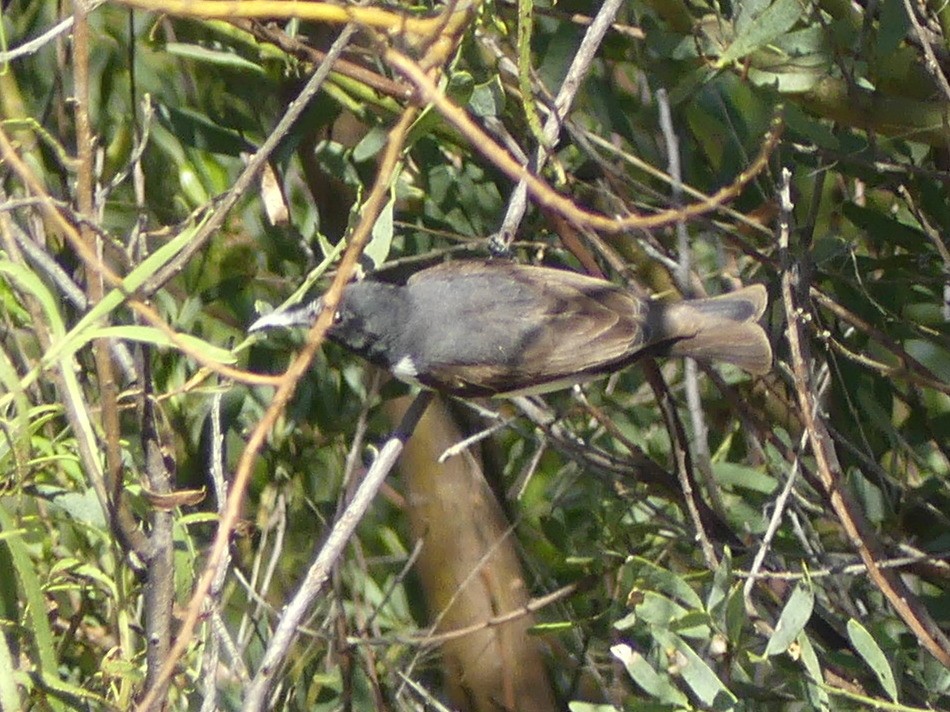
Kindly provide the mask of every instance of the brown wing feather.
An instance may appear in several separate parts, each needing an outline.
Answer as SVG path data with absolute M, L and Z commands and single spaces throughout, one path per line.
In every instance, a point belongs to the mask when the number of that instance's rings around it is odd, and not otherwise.
M 605 281 L 564 270 L 519 265 L 507 262 L 472 262 L 442 263 L 417 273 L 409 281 L 410 285 L 424 280 L 462 276 L 475 277 L 482 274 L 498 279 L 499 274 L 528 286 L 536 295 L 536 304 L 544 306 L 544 311 L 532 313 L 532 319 L 545 324 L 534 339 L 526 345 L 516 366 L 469 364 L 446 364 L 433 370 L 433 377 L 442 380 L 451 373 L 456 392 L 465 395 L 483 395 L 524 389 L 526 384 L 561 384 L 582 381 L 595 376 L 611 365 L 628 360 L 645 345 L 645 306 L 636 296 Z M 518 313 L 500 312 L 499 318 L 517 320 Z

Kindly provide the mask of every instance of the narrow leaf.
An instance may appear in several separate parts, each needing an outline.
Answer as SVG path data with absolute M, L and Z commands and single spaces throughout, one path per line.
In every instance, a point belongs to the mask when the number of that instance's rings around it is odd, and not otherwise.
M 897 702 L 898 698 L 897 688 L 893 672 L 884 653 L 867 629 L 854 619 L 850 619 L 847 624 L 847 630 L 850 641 L 857 651 L 872 670 L 886 693 L 892 701 Z
M 769 656 L 785 652 L 795 640 L 811 616 L 814 604 L 814 593 L 810 585 L 806 583 L 799 583 L 794 590 L 786 604 L 776 625 L 775 630 L 767 645 L 764 655 Z

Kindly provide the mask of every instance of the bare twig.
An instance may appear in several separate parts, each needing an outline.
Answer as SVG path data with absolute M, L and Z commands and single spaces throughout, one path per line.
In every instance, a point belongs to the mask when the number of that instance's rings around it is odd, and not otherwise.
M 545 182 L 532 173 L 489 137 L 465 112 L 448 98 L 414 61 L 393 49 L 385 51 L 385 60 L 414 84 L 424 100 L 434 105 L 438 110 L 472 145 L 512 180 L 525 181 L 528 191 L 542 207 L 556 211 L 577 224 L 609 233 L 620 233 L 636 228 L 655 228 L 698 216 L 719 208 L 727 201 L 739 195 L 745 186 L 766 167 L 768 159 L 778 142 L 783 124 L 779 115 L 774 118 L 757 157 L 731 183 L 703 199 L 677 209 L 664 210 L 648 215 L 635 213 L 625 217 L 615 218 L 578 207 L 574 201 L 556 192 Z
M 704 480 L 707 493 L 714 509 L 721 515 L 725 511 L 719 491 L 719 486 L 713 474 L 707 427 L 699 390 L 699 370 L 695 359 L 685 358 L 684 363 L 684 382 L 687 406 L 693 428 L 692 446 L 697 467 Z M 672 205 L 677 209 L 683 202 L 683 188 L 678 139 L 674 128 L 666 90 L 660 89 L 656 94 L 659 108 L 660 126 L 666 143 L 668 168 L 671 179 Z M 676 223 L 678 261 L 673 274 L 679 289 L 686 299 L 697 296 L 693 287 L 691 269 L 692 258 L 688 232 L 684 220 Z M 684 443 L 685 448 L 691 443 Z
M 700 498 L 697 489 L 685 430 L 677 412 L 668 388 L 655 363 L 644 363 L 643 369 L 654 392 L 664 418 L 672 446 L 676 474 L 679 480 L 684 502 L 706 562 L 707 567 L 711 570 L 718 568 L 719 562 L 714 548 L 706 532 L 699 504 Z
M 461 628 L 433 633 L 431 630 L 408 635 L 404 634 L 380 638 L 358 638 L 348 642 L 363 645 L 391 645 L 395 643 L 410 645 L 437 645 L 447 641 L 471 635 L 472 633 L 501 625 L 531 614 L 561 600 L 565 599 L 587 587 L 594 579 L 573 582 L 547 594 L 530 600 L 524 605 L 500 615 Z
M 144 611 L 147 652 L 147 666 L 146 685 L 150 686 L 155 680 L 170 647 L 173 632 L 172 616 L 175 593 L 174 543 L 173 538 L 173 511 L 169 508 L 157 506 L 152 508 L 146 567 L 146 583 L 144 589 Z M 149 493 L 160 497 L 170 495 L 174 490 L 173 473 L 165 459 L 167 450 L 161 440 L 154 396 L 150 354 L 147 348 L 143 357 L 140 420 L 142 429 L 141 442 L 145 460 L 145 470 Z M 157 710 L 164 705 L 164 694 L 160 694 Z
M 20 57 L 35 53 L 41 49 L 47 44 L 69 30 L 72 26 L 75 18 L 71 16 L 64 19 L 45 32 L 35 38 L 24 43 L 15 48 L 5 51 L 0 51 L 0 64 L 5 64 L 14 60 Z
M 791 261 L 782 278 L 782 291 L 788 322 L 788 335 L 796 392 L 803 421 L 808 434 L 819 477 L 832 506 L 849 540 L 855 547 L 867 567 L 872 580 L 917 638 L 921 645 L 946 667 L 950 667 L 950 642 L 915 595 L 893 571 L 879 568 L 878 563 L 884 558 L 877 538 L 847 489 L 841 483 L 841 468 L 829 433 L 817 404 L 817 397 L 809 370 L 811 359 L 801 324 L 802 308 L 798 301 L 803 294 L 807 297 L 807 285 L 801 284 L 799 263 Z M 788 254 L 788 244 L 779 246 Z
M 554 102 L 554 109 L 550 113 L 541 131 L 546 145 L 539 145 L 534 157 L 527 165 L 526 169 L 535 174 L 539 173 L 547 157 L 548 147 L 557 137 L 564 119 L 570 109 L 582 80 L 587 74 L 606 33 L 613 22 L 619 9 L 623 4 L 622 0 L 608 0 L 600 8 L 595 19 L 589 26 L 570 66 L 556 98 Z M 517 231 L 526 209 L 527 199 L 527 180 L 523 177 L 514 188 L 508 203 L 508 209 L 498 234 L 500 246 L 504 248 L 509 247 Z
M 100 338 L 93 341 L 92 350 L 95 361 L 96 382 L 101 410 L 101 427 L 105 448 L 105 463 L 104 472 L 109 493 L 109 514 L 112 526 L 123 542 L 145 560 L 151 552 L 151 543 L 146 543 L 131 513 L 120 504 L 124 495 L 124 481 L 120 442 L 121 434 L 117 402 L 117 389 L 111 357 L 109 339 Z M 98 236 L 90 227 L 89 221 L 95 220 L 93 160 L 94 139 L 89 118 L 89 70 L 90 34 L 87 3 L 81 1 L 75 5 L 73 36 L 74 58 L 73 64 L 74 82 L 74 102 L 76 122 L 77 162 L 76 204 L 79 214 L 86 218 L 79 225 L 80 237 L 87 249 L 101 259 L 103 248 Z M 99 271 L 87 271 L 86 294 L 91 305 L 99 304 L 105 294 L 105 278 Z
M 352 275 L 363 248 L 370 238 L 372 228 L 385 202 L 391 178 L 399 159 L 408 129 L 418 112 L 408 108 L 390 132 L 389 140 L 381 156 L 376 181 L 365 202 L 360 221 L 351 236 L 349 245 L 341 260 L 336 277 L 324 297 L 324 308 L 311 329 L 303 349 L 281 378 L 272 402 L 251 435 L 238 463 L 227 508 L 221 518 L 216 536 L 204 570 L 196 584 L 176 641 L 162 670 L 161 679 L 169 677 L 190 641 L 202 609 L 202 603 L 209 590 L 219 561 L 226 551 L 231 532 L 239 516 L 241 502 L 250 477 L 252 467 L 268 433 L 284 409 L 295 389 L 297 383 L 309 367 L 324 338 L 342 294 L 343 287 Z M 139 710 L 145 709 L 155 695 L 154 686 L 143 697 Z M 343 51 L 342 35 L 328 53 Z
M 285 608 L 263 657 L 257 673 L 247 688 L 242 709 L 246 712 L 268 709 L 266 695 L 296 634 L 297 627 L 309 610 L 311 604 L 326 582 L 334 565 L 353 532 L 372 502 L 379 488 L 398 457 L 406 441 L 431 400 L 432 394 L 426 390 L 416 397 L 397 429 L 383 447 L 372 466 L 360 484 L 347 508 L 341 512 L 297 592 Z
M 752 590 L 755 584 L 755 578 L 764 563 L 774 537 L 779 528 L 789 499 L 792 493 L 801 465 L 800 455 L 804 450 L 808 440 L 808 431 L 803 431 L 797 450 L 797 454 L 786 478 L 783 487 L 775 501 L 771 518 L 754 557 L 749 576 L 743 587 L 743 596 L 747 613 L 752 617 L 758 617 L 758 613 L 752 601 Z M 782 182 L 779 192 L 780 196 L 779 241 L 787 246 L 791 227 L 792 205 L 789 179 L 790 175 L 786 170 L 782 175 Z

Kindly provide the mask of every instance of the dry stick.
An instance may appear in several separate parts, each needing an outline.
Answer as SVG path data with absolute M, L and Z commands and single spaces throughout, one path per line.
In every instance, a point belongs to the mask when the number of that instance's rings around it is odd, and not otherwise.
M 229 19 L 230 24 L 250 34 L 257 40 L 273 44 L 285 53 L 312 63 L 316 65 L 325 62 L 327 54 L 325 51 L 315 48 L 275 26 L 240 17 Z M 412 94 L 412 88 L 406 84 L 393 80 L 358 63 L 339 58 L 333 64 L 333 73 L 353 79 L 373 89 L 386 96 L 401 100 L 408 100 Z
M 844 563 L 838 565 L 821 568 L 809 568 L 805 571 L 765 571 L 753 572 L 740 569 L 733 569 L 734 574 L 738 577 L 752 577 L 764 580 L 770 579 L 795 581 L 843 575 L 862 576 L 867 573 L 867 567 L 862 563 Z M 934 564 L 944 569 L 948 566 L 946 559 L 950 556 L 950 552 L 934 552 L 936 553 L 918 554 L 892 558 L 878 561 L 879 568 L 907 568 L 917 564 Z
M 146 563 L 146 582 L 143 599 L 148 672 L 145 684 L 150 684 L 170 645 L 174 594 L 172 515 L 167 509 L 156 507 L 151 514 L 151 530 L 146 540 L 124 502 L 125 490 L 120 442 L 121 430 L 118 412 L 118 392 L 110 351 L 110 338 L 96 338 L 92 344 L 101 411 L 101 425 L 105 446 L 105 484 L 109 491 L 109 514 L 111 527 L 123 544 L 132 548 Z M 81 239 L 101 260 L 103 247 L 101 239 L 91 228 L 90 222 L 97 218 L 97 207 L 94 202 L 93 149 L 95 143 L 89 117 L 89 65 L 90 35 L 86 1 L 75 3 L 73 37 L 76 128 L 78 174 L 76 188 L 78 213 L 82 219 L 79 227 Z M 146 380 L 142 414 L 143 427 L 142 436 L 146 459 L 145 468 L 150 490 L 159 495 L 171 493 L 173 484 L 159 445 L 149 384 Z M 98 305 L 105 293 L 104 277 L 99 271 L 88 271 L 86 291 L 90 306 Z M 165 688 L 161 688 L 158 703 L 152 707 L 157 712 L 162 707 Z
M 298 591 L 286 606 L 265 652 L 257 673 L 247 689 L 242 710 L 248 712 L 267 709 L 266 695 L 296 634 L 298 626 L 308 612 L 312 603 L 328 579 L 332 568 L 370 505 L 420 418 L 431 401 L 432 393 L 424 390 L 415 399 L 396 430 L 381 449 L 379 454 L 357 489 L 349 505 L 340 514 Z
M 696 463 L 705 483 L 708 496 L 713 508 L 721 517 L 725 511 L 718 485 L 714 476 L 708 438 L 708 430 L 700 396 L 697 361 L 687 357 L 684 361 L 684 381 L 687 406 L 693 428 L 693 445 Z M 673 125 L 667 92 L 661 88 L 657 93 L 661 129 L 666 143 L 673 207 L 679 207 L 683 201 L 683 187 L 678 139 Z M 685 221 L 680 220 L 676 224 L 678 263 L 673 273 L 679 289 L 684 297 L 703 296 L 694 294 L 691 285 L 691 249 Z
M 478 3 L 467 0 L 458 0 L 450 4 L 451 13 L 426 16 L 413 16 L 374 6 L 339 5 L 322 2 L 298 2 L 294 0 L 119 0 L 119 4 L 174 16 L 230 20 L 236 17 L 251 19 L 273 20 L 277 18 L 294 18 L 329 24 L 345 25 L 349 24 L 386 31 L 412 43 L 424 42 L 440 35 L 453 36 L 467 20 L 466 16 Z
M 598 577 L 592 576 L 565 585 L 558 589 L 542 596 L 531 599 L 523 605 L 512 610 L 477 622 L 464 627 L 434 633 L 427 631 L 409 635 L 399 634 L 391 637 L 361 638 L 350 641 L 355 644 L 391 646 L 395 643 L 407 645 L 437 645 L 487 629 L 505 624 L 531 614 L 561 600 L 568 598 L 579 591 L 586 589 L 598 581 Z
M 117 403 L 117 392 L 108 339 L 96 338 L 92 344 L 101 408 L 101 425 L 105 446 L 105 482 L 109 493 L 108 512 L 111 527 L 124 545 L 132 548 L 139 557 L 147 561 L 154 546 L 140 531 L 134 518 L 122 504 L 124 483 L 120 442 L 120 427 Z M 74 54 L 74 97 L 78 171 L 76 187 L 78 214 L 84 218 L 79 224 L 80 237 L 86 248 L 101 258 L 102 245 L 88 223 L 95 218 L 93 163 L 94 140 L 91 129 L 88 109 L 89 95 L 89 59 L 90 41 L 86 2 L 75 3 L 73 36 Z M 91 306 L 97 304 L 102 300 L 105 290 L 102 273 L 93 270 L 87 272 L 86 295 Z
M 808 368 L 811 358 L 801 324 L 802 308 L 796 302 L 795 293 L 808 295 L 807 289 L 800 284 L 799 263 L 789 264 L 782 277 L 782 292 L 788 323 L 787 331 L 793 370 L 794 383 L 802 419 L 808 434 L 818 473 L 829 500 L 848 538 L 862 559 L 872 580 L 924 647 L 944 666 L 950 668 L 950 641 L 941 631 L 917 597 L 891 569 L 881 569 L 877 562 L 884 559 L 880 544 L 847 489 L 841 485 L 840 467 L 830 434 L 816 405 L 816 399 Z M 788 255 L 787 234 L 780 248 Z M 783 169 L 783 181 L 787 181 L 788 169 Z
M 279 379 L 279 385 L 270 406 L 251 435 L 238 463 L 227 507 L 223 515 L 207 562 L 190 600 L 176 641 L 160 674 L 160 680 L 170 677 L 191 639 L 201 611 L 201 605 L 210 588 L 218 562 L 224 554 L 232 530 L 240 514 L 241 503 L 254 463 L 268 433 L 283 411 L 294 391 L 297 383 L 308 369 L 323 340 L 340 300 L 343 288 L 353 273 L 362 250 L 370 238 L 372 227 L 387 198 L 389 180 L 399 159 L 408 129 L 418 112 L 415 108 L 407 108 L 391 131 L 386 147 L 381 156 L 377 179 L 365 202 L 361 218 L 350 239 L 350 243 L 341 260 L 336 277 L 324 297 L 324 308 L 311 329 L 301 352 Z M 148 691 L 137 709 L 143 712 L 154 698 L 155 692 L 153 688 Z M 328 54 L 328 59 L 336 51 L 342 51 L 344 35 L 340 36 Z
M 20 57 L 32 54 L 40 50 L 48 43 L 54 40 L 60 35 L 68 31 L 72 26 L 75 18 L 71 16 L 64 19 L 42 34 L 8 51 L 0 51 L 0 63 L 5 65 Z
M 569 111 L 583 78 L 588 72 L 598 49 L 624 0 L 607 0 L 601 7 L 596 17 L 587 30 L 577 51 L 554 102 L 554 106 L 543 127 L 542 134 L 548 144 L 553 143 L 559 133 L 563 119 Z M 509 247 L 517 231 L 526 209 L 527 183 L 526 178 L 521 178 L 510 197 L 507 211 L 498 234 L 503 247 Z M 539 145 L 532 161 L 528 165 L 526 169 L 533 173 L 539 172 L 547 156 L 547 150 L 544 145 Z
M 146 581 L 143 593 L 147 666 L 146 687 L 151 685 L 169 649 L 173 631 L 173 606 L 175 598 L 175 571 L 174 566 L 173 513 L 169 507 L 153 506 L 151 514 L 151 527 L 149 535 L 149 556 L 146 562 Z M 176 484 L 173 475 L 165 461 L 165 450 L 160 438 L 149 349 L 143 351 L 141 409 L 139 415 L 141 426 L 141 444 L 145 460 L 144 468 L 149 494 L 167 496 L 173 493 Z M 161 710 L 161 699 L 154 709 Z
M 789 499 L 792 493 L 801 465 L 801 455 L 808 441 L 808 430 L 803 430 L 794 461 L 781 492 L 775 500 L 773 512 L 750 567 L 750 574 L 743 587 L 743 595 L 746 612 L 752 618 L 759 618 L 760 616 L 752 600 L 751 594 L 756 582 L 755 578 L 763 564 L 780 525 Z M 780 192 L 779 243 L 787 245 L 791 227 L 792 206 L 787 171 L 782 172 L 783 181 Z
M 203 695 L 201 712 L 212 712 L 218 708 L 216 695 L 217 689 L 217 667 L 222 643 L 229 639 L 220 614 L 220 594 L 226 578 L 230 562 L 230 555 L 226 552 L 218 564 L 209 593 L 212 623 L 206 636 L 205 653 L 202 657 L 201 666 L 203 677 Z M 222 428 L 222 405 L 224 390 L 219 390 L 213 397 L 209 417 L 211 425 L 209 477 L 215 497 L 217 514 L 221 515 L 228 499 L 228 487 L 225 476 L 224 432 Z M 232 656 L 232 665 L 235 657 L 238 662 L 238 676 L 245 684 L 248 676 L 240 656 Z
M 688 513 L 695 529 L 695 535 L 700 544 L 708 568 L 713 571 L 718 568 L 719 562 L 714 548 L 705 530 L 699 507 L 691 458 L 688 448 L 685 430 L 674 405 L 670 391 L 655 362 L 644 363 L 643 370 L 655 394 L 666 424 L 673 450 L 675 469 Z
M 517 161 L 504 149 L 495 142 L 459 107 L 446 96 L 415 62 L 393 49 L 388 49 L 384 56 L 385 61 L 411 81 L 417 88 L 422 99 L 431 104 L 481 153 L 512 180 L 526 182 L 527 189 L 540 205 L 558 212 L 578 225 L 611 233 L 617 233 L 636 228 L 655 228 L 691 218 L 719 208 L 724 202 L 738 195 L 751 180 L 766 167 L 768 159 L 778 142 L 783 124 L 779 115 L 774 118 L 758 155 L 746 170 L 740 173 L 731 184 L 722 188 L 706 198 L 678 209 L 667 210 L 649 215 L 635 214 L 621 218 L 613 218 L 578 207 L 571 199 L 558 193 Z

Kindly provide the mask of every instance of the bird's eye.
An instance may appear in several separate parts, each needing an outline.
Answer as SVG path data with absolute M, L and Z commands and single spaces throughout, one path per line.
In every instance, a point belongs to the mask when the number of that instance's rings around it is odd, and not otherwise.
M 334 324 L 338 324 L 343 320 L 343 316 L 341 310 L 337 310 L 334 314 L 333 319 Z

